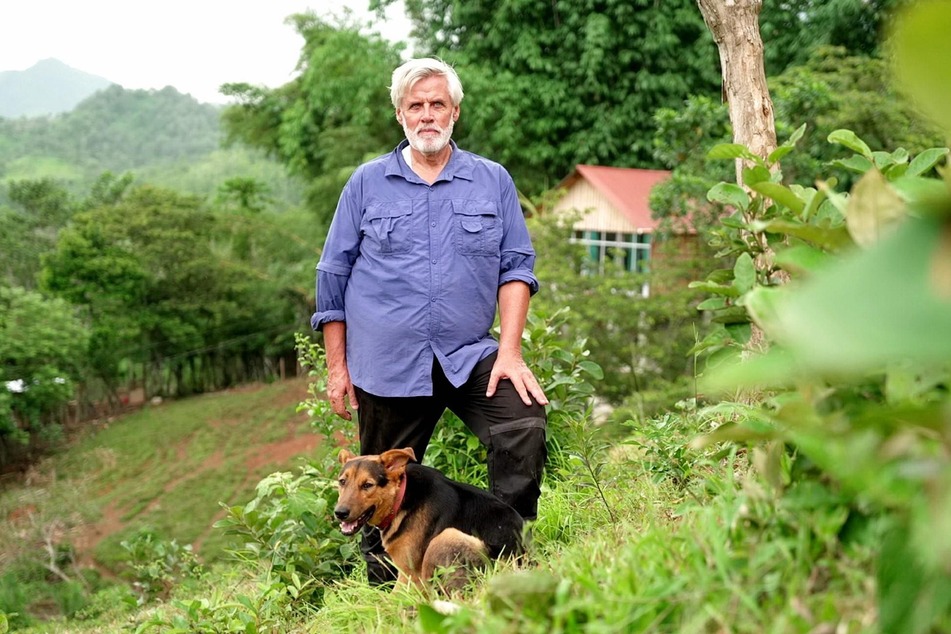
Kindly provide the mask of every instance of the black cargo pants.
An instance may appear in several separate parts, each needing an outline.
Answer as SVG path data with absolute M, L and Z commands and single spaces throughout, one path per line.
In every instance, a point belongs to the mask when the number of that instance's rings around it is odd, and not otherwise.
M 487 449 L 489 490 L 514 508 L 525 519 L 535 519 L 542 475 L 547 455 L 545 440 L 547 418 L 544 406 L 535 403 L 526 407 L 510 381 L 504 379 L 499 382 L 496 392 L 490 399 L 485 395 L 496 352 L 478 363 L 466 383 L 457 389 L 447 380 L 437 360 L 433 366 L 433 395 L 420 397 L 378 397 L 355 387 L 356 394 L 361 454 L 372 455 L 396 448 L 412 447 L 417 458 L 421 462 L 438 420 L 446 409 L 452 411 L 479 439 Z M 361 549 L 368 568 L 368 578 L 371 583 L 383 583 L 397 579 L 395 570 L 385 556 L 379 530 L 366 526 L 362 538 Z

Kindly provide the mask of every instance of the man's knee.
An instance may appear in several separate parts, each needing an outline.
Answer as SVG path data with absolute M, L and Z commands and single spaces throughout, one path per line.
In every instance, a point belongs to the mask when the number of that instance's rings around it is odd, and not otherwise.
M 540 486 L 547 456 L 546 437 L 546 420 L 542 417 L 530 417 L 494 426 L 491 431 L 492 446 L 489 456 L 489 467 L 493 493 L 512 506 L 525 518 L 534 518 L 537 514 L 537 501 L 540 495 Z

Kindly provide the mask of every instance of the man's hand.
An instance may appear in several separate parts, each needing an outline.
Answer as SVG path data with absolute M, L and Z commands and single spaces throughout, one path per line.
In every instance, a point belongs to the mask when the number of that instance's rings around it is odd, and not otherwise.
M 346 357 L 346 331 L 344 322 L 327 322 L 323 328 L 328 373 L 327 386 L 327 395 L 333 410 L 337 415 L 346 420 L 352 420 L 352 416 L 347 407 L 347 399 L 354 410 L 358 407 L 354 388 L 349 373 Z
M 502 378 L 510 380 L 526 406 L 532 405 L 532 398 L 541 405 L 548 405 L 548 400 L 534 375 L 522 358 L 520 353 L 506 352 L 500 349 L 490 375 L 486 396 L 491 397 L 495 394 L 498 383 Z
M 328 399 L 335 413 L 342 418 L 349 421 L 352 420 L 352 414 L 348 411 L 347 406 L 348 400 L 350 405 L 353 409 L 357 409 L 357 404 L 355 391 L 351 382 L 348 369 L 344 363 L 343 367 L 332 367 L 328 366 L 327 393 Z

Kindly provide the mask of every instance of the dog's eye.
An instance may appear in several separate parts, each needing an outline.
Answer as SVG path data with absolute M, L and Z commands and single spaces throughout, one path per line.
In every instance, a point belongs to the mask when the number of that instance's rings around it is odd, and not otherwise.
M 364 490 L 368 490 L 373 488 L 374 487 L 374 483 L 370 481 L 366 481 L 368 482 L 363 483 L 361 487 Z
M 340 487 L 344 487 L 346 484 L 346 480 L 345 478 L 341 478 L 338 480 L 338 484 Z

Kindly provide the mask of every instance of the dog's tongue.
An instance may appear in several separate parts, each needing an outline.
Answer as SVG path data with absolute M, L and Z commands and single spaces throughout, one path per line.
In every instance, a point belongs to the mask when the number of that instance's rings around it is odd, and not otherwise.
M 350 522 L 341 522 L 340 527 L 341 532 L 345 535 L 351 535 L 355 533 L 358 527 L 358 521 L 352 521 Z

